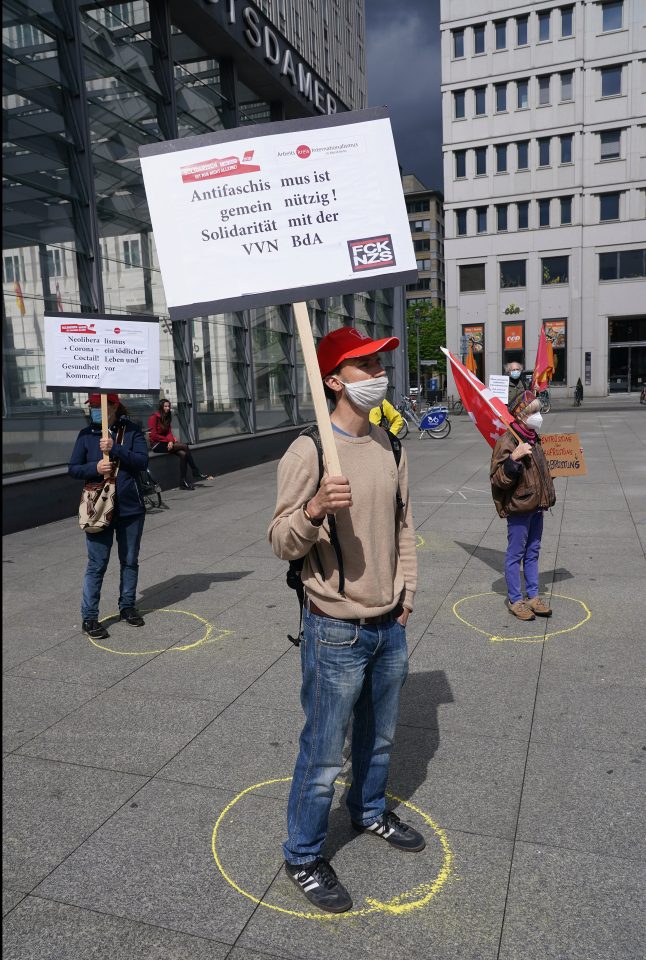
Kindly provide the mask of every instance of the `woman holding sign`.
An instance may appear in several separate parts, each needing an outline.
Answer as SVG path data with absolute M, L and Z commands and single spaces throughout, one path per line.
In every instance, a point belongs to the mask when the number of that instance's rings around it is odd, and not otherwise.
M 538 562 L 542 536 L 544 511 L 554 505 L 556 499 L 554 486 L 540 442 L 539 431 L 542 425 L 540 402 L 531 391 L 523 391 L 512 400 L 509 409 L 514 418 L 511 428 L 497 441 L 492 454 L 490 473 L 493 499 L 499 515 L 507 519 L 508 531 L 508 545 L 505 558 L 505 575 L 507 586 L 509 611 L 521 620 L 533 620 L 537 616 L 550 617 L 552 612 L 549 606 L 539 595 L 539 583 Z M 521 563 L 523 567 L 527 599 L 523 597 L 520 575 Z
M 145 516 L 145 508 L 138 482 L 139 472 L 146 469 L 148 464 L 148 451 L 144 434 L 134 422 L 128 419 L 126 410 L 117 394 L 108 393 L 108 437 L 102 440 L 101 395 L 97 392 L 88 397 L 90 425 L 79 432 L 68 468 L 69 475 L 84 481 L 98 481 L 116 471 L 116 504 L 112 520 L 104 531 L 97 533 L 86 533 L 88 562 L 83 583 L 81 611 L 83 632 L 93 640 L 108 639 L 108 631 L 99 621 L 99 606 L 102 583 L 108 566 L 115 532 L 117 541 L 120 565 L 120 581 L 119 606 L 120 618 L 132 626 L 144 626 L 144 621 L 135 606 L 138 577 L 138 559 Z

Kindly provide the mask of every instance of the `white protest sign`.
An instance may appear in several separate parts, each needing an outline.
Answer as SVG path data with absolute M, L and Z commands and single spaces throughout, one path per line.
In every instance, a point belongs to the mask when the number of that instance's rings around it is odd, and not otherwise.
M 385 108 L 244 127 L 140 147 L 141 164 L 167 304 L 173 320 L 408 283 L 417 279 L 416 263 L 391 128 Z
M 46 379 L 47 389 L 120 391 L 132 393 L 160 390 L 160 375 L 159 325 L 156 317 L 57 313 L 44 316 Z
M 501 399 L 506 404 L 508 403 L 509 391 L 509 378 L 504 375 L 490 375 L 488 381 L 489 389 L 493 395 Z

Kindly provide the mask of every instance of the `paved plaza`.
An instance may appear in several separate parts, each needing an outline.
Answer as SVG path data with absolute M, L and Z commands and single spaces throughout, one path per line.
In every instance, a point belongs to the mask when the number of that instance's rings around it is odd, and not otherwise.
M 142 545 L 139 606 L 148 612 L 142 630 L 113 621 L 109 640 L 94 644 L 80 632 L 79 601 L 85 562 L 84 538 L 74 518 L 4 537 L 4 887 L 4 944 L 6 960 L 362 960 L 638 960 L 646 942 L 646 656 L 646 411 L 633 396 L 562 408 L 546 417 L 545 432 L 579 432 L 589 475 L 557 480 L 557 504 L 545 520 L 540 579 L 555 611 L 552 620 L 520 623 L 505 610 L 502 574 L 507 525 L 495 515 L 488 482 L 489 449 L 466 417 L 452 418 L 453 431 L 446 441 L 408 439 L 420 574 L 415 612 L 409 623 L 410 673 L 404 691 L 389 786 L 393 807 L 428 838 L 422 854 L 402 854 L 369 836 L 352 834 L 344 802 L 348 772 L 342 772 L 331 819 L 327 854 L 355 900 L 353 913 L 337 917 L 319 914 L 297 892 L 281 870 L 286 801 L 301 725 L 298 653 L 286 637 L 298 628 L 297 598 L 285 585 L 286 564 L 273 557 L 265 536 L 274 505 L 276 462 L 220 476 L 191 493 L 172 489 L 163 493 L 165 507 L 148 514 Z M 102 617 L 116 610 L 118 565 L 115 554 L 104 585 Z

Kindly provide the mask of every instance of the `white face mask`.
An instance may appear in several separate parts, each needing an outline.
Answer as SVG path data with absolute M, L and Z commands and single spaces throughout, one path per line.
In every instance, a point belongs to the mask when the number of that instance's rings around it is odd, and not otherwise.
M 536 412 L 527 417 L 525 421 L 526 425 L 531 429 L 539 433 L 543 422 L 543 416 L 538 412 Z
M 385 398 L 387 393 L 388 383 L 388 376 L 384 376 L 356 382 L 348 383 L 341 381 L 344 385 L 347 397 L 356 408 L 363 412 L 368 412 L 373 408 L 380 405 Z

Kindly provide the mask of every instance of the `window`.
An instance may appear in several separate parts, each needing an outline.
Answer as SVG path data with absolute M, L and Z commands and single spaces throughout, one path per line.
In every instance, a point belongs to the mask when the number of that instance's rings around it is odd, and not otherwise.
M 485 53 L 485 24 L 480 24 L 473 27 L 473 49 L 475 55 Z
M 430 271 L 430 259 L 417 259 L 416 262 L 416 266 L 418 271 Z
M 517 94 L 517 105 L 518 109 L 523 109 L 528 107 L 528 80 L 516 80 Z
M 475 100 L 475 115 L 480 116 L 486 113 L 486 86 L 482 86 L 474 88 Z
M 466 177 L 466 150 L 455 151 L 455 178 L 462 178 Z
M 538 201 L 539 217 L 539 227 L 550 227 L 550 199 L 541 199 Z
M 620 158 L 621 130 L 610 130 L 599 133 L 600 141 L 600 158 L 602 161 Z
M 500 288 L 521 287 L 526 287 L 526 260 L 514 260 L 500 263 Z
M 572 197 L 560 197 L 560 221 L 562 225 L 572 224 Z
M 476 217 L 477 233 L 483 233 L 487 232 L 487 206 L 476 207 Z
M 549 105 L 550 101 L 550 76 L 548 75 L 538 76 L 538 81 L 539 99 L 538 97 L 539 106 Z
M 64 251 L 61 251 L 59 248 L 47 249 L 47 272 L 50 277 L 62 277 L 65 273 L 65 262 Z
M 412 232 L 430 232 L 430 220 L 416 221 L 411 221 L 411 228 Z
M 560 73 L 561 89 L 561 101 L 569 101 L 573 99 L 573 71 L 568 71 Z
M 523 46 L 528 44 L 528 16 L 516 17 L 516 28 L 517 46 Z
M 562 7 L 560 11 L 561 15 L 561 38 L 572 37 L 574 32 L 573 27 L 574 6 Z
M 496 205 L 497 227 L 497 231 L 500 232 L 507 231 L 508 227 L 508 204 Z
M 507 48 L 506 31 L 506 20 L 496 21 L 494 25 L 495 29 L 495 50 L 501 50 Z
M 528 229 L 529 225 L 529 201 L 521 201 L 517 203 L 518 228 L 519 230 Z
M 452 30 L 453 44 L 453 58 L 463 58 L 465 54 L 464 51 L 464 29 Z
M 568 284 L 568 272 L 569 256 L 554 256 L 541 258 L 541 285 Z
M 460 90 L 458 91 L 454 91 L 454 119 L 461 119 L 465 117 L 465 90 Z
M 538 138 L 539 158 L 539 167 L 550 166 L 550 137 Z
M 409 200 L 406 204 L 406 208 L 408 213 L 414 213 L 425 212 L 430 209 L 429 202 L 428 200 Z
M 23 277 L 21 277 L 20 264 L 20 260 L 19 256 L 14 255 L 10 256 L 4 256 L 3 260 L 4 278 L 3 282 L 7 283 L 20 282 Z
M 641 249 L 629 250 L 607 253 L 600 253 L 599 258 L 599 281 L 623 279 L 646 278 L 646 248 Z
M 475 149 L 476 173 L 476 176 L 486 175 L 486 161 L 487 147 L 479 147 Z
M 602 32 L 621 29 L 623 25 L 623 0 L 612 0 L 612 2 L 604 2 L 602 5 Z
M 619 210 L 620 192 L 613 192 L 599 195 L 600 207 L 600 221 L 619 220 Z
M 560 160 L 561 164 L 572 164 L 572 154 L 573 134 L 560 135 Z
M 550 37 L 550 19 L 551 11 L 542 11 L 538 13 L 538 22 L 539 34 L 538 38 L 539 42 L 549 41 Z
M 496 158 L 496 173 L 502 173 L 507 172 L 507 144 L 499 144 L 495 146 Z
M 416 252 L 422 252 L 430 250 L 430 240 L 427 238 L 423 238 L 414 241 L 414 248 Z
M 499 83 L 495 85 L 495 106 L 496 112 L 503 112 L 507 110 L 507 83 Z
M 134 240 L 123 240 L 123 256 L 125 267 L 128 269 L 134 267 L 141 267 L 140 241 L 138 239 Z
M 567 382 L 566 369 L 566 331 L 567 321 L 563 318 L 556 319 L 543 320 L 543 325 L 545 329 L 546 338 L 551 342 L 553 351 L 554 361 L 554 370 L 551 382 L 564 384 Z
M 529 168 L 529 141 L 520 141 L 516 144 L 517 152 L 517 170 L 524 170 Z
M 601 96 L 606 97 L 620 95 L 622 92 L 622 65 L 616 65 L 603 68 L 601 68 Z
M 485 291 L 485 263 L 479 263 L 459 266 L 459 280 L 460 292 L 464 292 Z
M 457 236 L 465 236 L 467 233 L 467 209 L 461 210 L 456 210 L 456 230 Z

